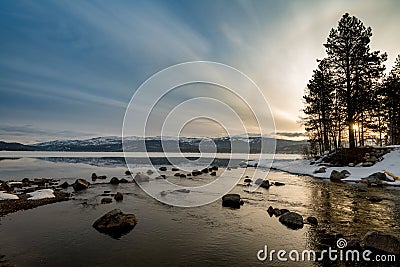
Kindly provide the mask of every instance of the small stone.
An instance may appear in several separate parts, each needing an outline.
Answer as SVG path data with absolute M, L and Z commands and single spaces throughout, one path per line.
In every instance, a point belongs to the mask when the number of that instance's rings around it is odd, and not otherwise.
M 163 167 L 165 166 L 161 167 L 158 169 L 161 171 L 167 171 L 167 167 Z
M 309 216 L 309 218 L 308 216 L 306 220 L 309 224 L 314 225 L 318 225 L 318 221 L 317 218 L 313 217 L 314 216 Z
M 217 175 L 215 171 L 213 172 L 211 172 L 210 175 L 212 176 L 216 176 Z
M 120 201 L 124 200 L 123 199 L 123 194 L 121 192 L 117 192 L 114 196 L 114 199 L 119 202 Z
M 117 177 L 113 177 L 113 179 L 112 177 L 109 183 L 113 185 L 117 185 L 121 182 L 120 181 Z
M 112 199 L 107 197 L 108 198 L 102 198 L 101 200 L 101 204 L 107 204 L 112 203 Z

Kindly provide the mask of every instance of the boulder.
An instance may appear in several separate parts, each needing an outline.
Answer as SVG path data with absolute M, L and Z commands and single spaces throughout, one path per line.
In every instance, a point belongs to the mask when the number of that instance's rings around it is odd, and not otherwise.
M 167 171 L 167 167 L 163 167 L 165 166 L 161 167 L 158 169 L 161 171 Z
M 122 201 L 123 199 L 123 194 L 121 192 L 117 192 L 114 196 L 114 199 L 117 201 Z
M 260 187 L 267 189 L 269 189 L 270 185 L 269 180 L 263 180 L 261 184 L 260 183 Z
M 326 171 L 326 167 L 322 167 L 320 168 L 315 170 L 314 173 L 314 174 L 321 173 L 325 173 Z
M 302 228 L 304 223 L 303 221 L 303 217 L 299 214 L 294 212 L 287 212 L 279 217 L 279 219 L 280 223 L 286 226 L 291 229 L 295 229 L 294 230 Z
M 239 194 L 227 194 L 222 197 L 222 206 L 224 207 L 228 207 L 232 208 L 239 209 L 242 204 L 243 206 L 243 200 L 242 202 L 241 198 Z
M 378 172 L 374 173 L 368 176 L 367 179 L 369 178 L 373 178 L 383 181 L 393 181 L 393 180 L 388 178 L 385 173 L 381 172 Z
M 120 180 L 116 177 L 112 177 L 109 183 L 113 185 L 118 185 L 120 182 Z
M 344 171 L 339 172 L 335 170 L 332 170 L 331 174 L 330 175 L 330 180 L 334 182 L 339 182 L 343 179 L 349 176 L 351 174 L 346 170 L 342 170 Z
M 124 235 L 128 233 L 134 228 L 137 223 L 137 220 L 134 214 L 124 214 L 120 209 L 114 209 L 104 215 L 94 222 L 92 226 L 98 231 L 109 235 L 112 237 L 117 239 Z
M 247 179 L 244 179 L 244 183 L 250 183 L 253 181 L 249 178 L 245 178 Z
M 108 197 L 104 198 L 101 199 L 101 204 L 107 204 L 112 203 L 112 199 Z
M 202 172 L 198 170 L 193 170 L 192 172 L 192 176 L 197 176 L 202 174 Z
M 77 179 L 72 186 L 75 191 L 79 191 L 87 189 L 89 186 L 89 182 L 84 179 Z
M 139 173 L 135 175 L 134 180 L 138 183 L 144 182 L 148 182 L 149 180 L 149 176 L 148 176 L 144 174 Z
M 264 180 L 260 178 L 258 178 L 254 183 L 254 184 L 259 185 L 261 185 Z
M 286 214 L 284 213 L 290 212 L 288 209 L 280 209 L 281 213 L 282 214 Z
M 65 189 L 69 187 L 69 185 L 66 181 L 60 185 L 61 188 Z
M 216 176 L 217 175 L 215 171 L 213 172 L 211 172 L 210 175 L 212 176 Z
M 129 183 L 129 181 L 127 179 L 123 178 L 118 181 L 121 183 Z
M 382 233 L 375 231 L 369 231 L 364 237 L 363 239 L 364 247 L 369 248 L 370 248 L 390 254 L 400 255 L 400 240 L 396 237 L 388 234 Z
M 310 216 L 309 217 L 308 216 L 306 220 L 309 224 L 314 225 L 318 225 L 318 221 L 316 217 Z

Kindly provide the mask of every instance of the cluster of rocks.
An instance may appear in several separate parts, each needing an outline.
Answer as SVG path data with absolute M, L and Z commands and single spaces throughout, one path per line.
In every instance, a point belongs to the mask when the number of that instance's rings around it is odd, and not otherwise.
M 123 193 L 119 192 L 114 193 L 116 194 L 112 194 L 108 192 L 106 193 L 105 193 L 102 195 L 113 196 L 114 200 L 118 202 L 124 201 L 123 200 L 124 196 Z M 110 197 L 105 197 L 101 199 L 101 204 L 108 204 L 113 202 L 113 199 Z
M 275 216 L 275 217 L 279 217 L 279 222 L 289 228 L 294 230 L 303 228 L 303 225 L 306 223 L 313 225 L 318 225 L 318 221 L 317 218 L 313 217 L 314 216 L 307 217 L 305 221 L 304 222 L 303 216 L 298 213 L 289 211 L 288 209 L 282 209 L 274 208 L 270 206 L 267 211 L 270 217 Z
M 258 185 L 263 188 L 268 189 L 272 186 L 281 186 L 285 185 L 284 183 L 276 181 L 274 182 L 270 182 L 269 180 L 265 180 L 260 178 L 253 183 L 257 185 Z M 251 184 L 252 180 L 248 178 L 247 177 L 244 181 L 247 185 Z
M 216 176 L 217 174 L 218 168 L 219 170 L 218 166 L 210 166 L 212 167 L 208 167 L 201 170 L 193 170 L 192 172 L 184 174 L 185 173 L 179 173 L 180 169 L 172 166 L 171 171 L 176 172 L 174 175 L 176 177 L 185 178 L 189 178 L 197 176 L 204 174 L 208 174 L 211 176 Z M 163 166 L 158 169 L 163 172 L 168 170 L 167 167 Z M 165 179 L 165 174 L 164 177 Z
M 36 178 L 32 180 L 28 178 L 23 178 L 20 182 L 16 181 L 0 181 L 0 191 L 5 191 L 11 193 L 15 191 L 17 191 L 23 193 L 27 193 L 35 191 L 35 190 L 51 188 L 55 189 L 59 181 L 55 179 L 49 178 Z

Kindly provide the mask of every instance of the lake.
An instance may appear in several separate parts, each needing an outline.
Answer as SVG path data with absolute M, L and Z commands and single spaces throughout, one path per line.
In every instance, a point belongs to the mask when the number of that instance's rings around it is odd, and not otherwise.
M 11 214 L 0 218 L 0 255 L 4 255 L 3 259 L 17 266 L 227 266 L 326 266 L 329 262 L 282 262 L 275 259 L 271 262 L 262 262 L 257 259 L 257 252 L 267 245 L 269 249 L 290 251 L 295 250 L 313 249 L 318 251 L 332 244 L 332 237 L 341 232 L 346 239 L 361 238 L 369 230 L 377 230 L 400 236 L 400 191 L 396 188 L 379 188 L 360 185 L 338 184 L 327 181 L 275 171 L 261 170 L 268 180 L 284 182 L 285 186 L 273 186 L 268 189 L 259 188 L 251 194 L 241 180 L 230 192 L 240 194 L 245 203 L 240 209 L 223 208 L 220 200 L 199 207 L 185 208 L 166 205 L 150 197 L 137 185 L 133 183 L 115 185 L 105 184 L 95 184 L 83 192 L 73 193 L 71 200 Z M 89 179 L 93 172 L 107 176 L 107 182 L 113 176 L 129 178 L 123 174 L 127 169 L 125 161 L 121 154 L 81 155 L 7 155 L 1 154 L 0 167 L 0 180 L 45 177 L 55 178 L 72 183 L 78 177 Z M 134 213 L 139 222 L 132 231 L 117 240 L 98 232 L 91 226 L 95 220 L 116 207 L 127 213 Z M 318 226 L 305 225 L 302 229 L 292 230 L 282 225 L 275 216 L 271 217 L 266 213 L 269 206 L 288 209 L 300 213 L 303 217 L 314 216 L 320 221 Z M 251 176 L 255 168 L 233 168 L 244 158 L 239 155 L 227 165 L 226 157 L 222 155 L 212 162 L 220 166 L 220 171 L 224 171 L 227 166 L 235 166 L 227 173 L 233 178 Z M 124 192 L 124 201 L 107 204 L 100 204 L 104 191 Z M 142 155 L 135 155 L 130 162 L 136 162 L 135 169 L 143 171 L 149 168 Z M 162 155 L 152 155 L 152 162 L 157 166 L 168 166 Z M 188 187 L 196 185 L 202 181 L 172 178 Z M 300 156 L 286 155 L 276 155 L 275 160 L 289 160 Z M 371 196 L 381 197 L 382 201 L 377 203 L 367 200 Z M 337 262 L 336 266 L 343 266 L 344 262 Z M 171 171 L 166 171 L 167 176 L 173 176 Z M 199 155 L 191 155 L 187 158 L 195 158 Z M 193 163 L 193 169 L 199 166 Z

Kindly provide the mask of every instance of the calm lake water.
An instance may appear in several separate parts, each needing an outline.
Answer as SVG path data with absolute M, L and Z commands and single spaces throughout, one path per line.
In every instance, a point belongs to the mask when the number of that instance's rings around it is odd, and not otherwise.
M 4 259 L 17 266 L 217 266 L 330 266 L 330 262 L 280 262 L 276 259 L 272 262 L 260 262 L 255 254 L 266 245 L 271 249 L 288 251 L 309 249 L 320 250 L 332 244 L 332 235 L 339 231 L 347 239 L 360 238 L 369 230 L 377 230 L 400 236 L 400 191 L 396 188 L 377 188 L 360 185 L 337 184 L 327 181 L 275 171 L 265 172 L 265 176 L 271 181 L 285 182 L 285 186 L 258 189 L 255 193 L 247 193 L 241 182 L 233 189 L 232 193 L 239 193 L 245 202 L 241 209 L 235 210 L 221 207 L 221 200 L 197 208 L 182 208 L 165 205 L 150 197 L 133 183 L 116 185 L 100 184 L 92 186 L 84 192 L 74 193 L 72 200 L 14 213 L 0 218 L 0 255 L 5 255 Z M 67 157 L 17 158 L 0 160 L 0 180 L 42 177 L 50 177 L 71 182 L 78 177 L 89 179 L 92 172 L 111 177 L 125 177 L 126 166 L 123 157 Z M 96 219 L 116 207 L 127 213 L 134 213 L 139 221 L 131 232 L 117 240 L 98 232 L 91 226 Z M 305 225 L 301 230 L 291 230 L 280 224 L 277 218 L 268 216 L 267 208 L 271 206 L 298 212 L 304 216 L 315 216 L 320 221 L 319 226 Z M 100 204 L 104 191 L 121 192 L 125 194 L 123 202 L 108 204 Z M 137 156 L 137 168 L 144 171 L 148 166 L 142 165 L 142 159 Z M 154 163 L 165 166 L 165 159 L 154 156 Z M 370 196 L 382 197 L 383 201 L 375 203 L 368 200 Z M 245 169 L 240 168 L 229 171 L 233 178 Z M 244 175 L 251 175 L 255 168 L 247 168 Z M 224 167 L 224 159 L 217 159 L 215 163 Z M 294 157 L 277 156 L 277 160 L 286 160 Z M 339 262 L 332 266 L 345 266 Z M 235 164 L 241 161 L 239 156 Z

